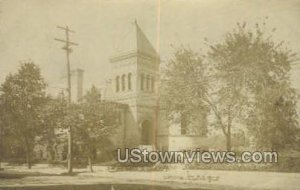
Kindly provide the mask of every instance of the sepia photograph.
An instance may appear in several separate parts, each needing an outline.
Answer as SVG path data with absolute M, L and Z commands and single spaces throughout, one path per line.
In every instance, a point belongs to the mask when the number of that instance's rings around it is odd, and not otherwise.
M 0 0 L 0 190 L 221 190 L 300 190 L 300 0 L 61 0 Z

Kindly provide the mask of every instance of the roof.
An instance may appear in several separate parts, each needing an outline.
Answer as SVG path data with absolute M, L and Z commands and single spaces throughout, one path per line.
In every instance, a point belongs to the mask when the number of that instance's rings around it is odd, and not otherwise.
M 113 57 L 121 55 L 125 55 L 131 53 L 140 53 L 148 55 L 154 57 L 158 57 L 158 55 L 155 49 L 150 42 L 138 24 L 136 20 L 133 24 L 131 24 L 128 28 L 121 31 L 117 38 L 118 38 L 115 45 L 114 50 L 115 52 Z

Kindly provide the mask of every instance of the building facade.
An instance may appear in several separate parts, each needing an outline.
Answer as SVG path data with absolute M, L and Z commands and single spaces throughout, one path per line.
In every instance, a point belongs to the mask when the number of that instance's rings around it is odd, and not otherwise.
M 182 134 L 181 131 L 180 117 L 170 120 L 166 114 L 164 107 L 165 105 L 161 104 L 159 96 L 160 86 L 159 79 L 160 57 L 149 41 L 136 21 L 131 27 L 130 36 L 125 48 L 111 56 L 110 61 L 112 70 L 107 80 L 105 88 L 102 92 L 102 96 L 104 100 L 116 102 L 127 105 L 123 110 L 120 117 L 122 121 L 115 143 L 119 146 L 124 147 L 128 147 L 145 146 L 150 149 L 169 150 L 191 149 L 195 148 L 204 147 L 207 142 L 207 138 L 202 135 L 194 134 Z
M 121 113 L 122 123 L 122 129 L 119 131 L 122 137 L 118 144 L 126 146 L 130 146 L 143 145 L 155 148 L 157 144 L 157 134 L 159 126 L 158 81 L 159 77 L 159 69 L 160 61 L 159 56 L 137 23 L 135 22 L 131 32 L 132 32 L 133 36 L 128 45 L 128 49 L 125 51 L 117 53 L 110 57 L 110 62 L 112 70 L 104 91 L 103 94 L 103 99 L 128 105 L 125 110 Z

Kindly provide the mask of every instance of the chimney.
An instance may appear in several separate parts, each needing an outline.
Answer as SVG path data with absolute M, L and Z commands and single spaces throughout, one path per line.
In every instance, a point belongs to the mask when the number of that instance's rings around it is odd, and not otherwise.
M 83 95 L 83 76 L 84 70 L 78 68 L 79 69 L 76 69 L 77 86 L 77 102 L 78 102 L 82 101 Z
M 72 69 L 71 76 L 71 95 L 72 93 L 71 99 L 73 103 L 77 103 L 81 101 L 82 101 L 83 97 L 83 76 L 84 70 L 78 68 L 73 70 Z

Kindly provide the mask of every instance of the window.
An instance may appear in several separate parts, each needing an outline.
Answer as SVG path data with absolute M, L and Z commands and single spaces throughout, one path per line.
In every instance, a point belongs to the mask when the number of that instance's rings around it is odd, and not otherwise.
M 151 91 L 154 92 L 155 85 L 155 81 L 154 77 L 151 77 Z
M 144 74 L 141 74 L 141 90 L 144 90 L 144 81 L 145 79 Z
M 122 80 L 121 78 L 122 82 L 122 91 L 125 91 L 125 77 L 126 77 L 124 73 L 122 76 Z
M 151 76 L 147 75 L 146 82 L 146 87 L 147 91 L 149 91 L 150 85 L 150 77 Z
M 118 75 L 116 78 L 116 92 L 119 92 L 120 88 L 120 83 L 119 85 L 120 81 L 120 77 Z
M 132 74 L 130 72 L 128 75 L 128 90 L 131 90 L 131 78 Z

